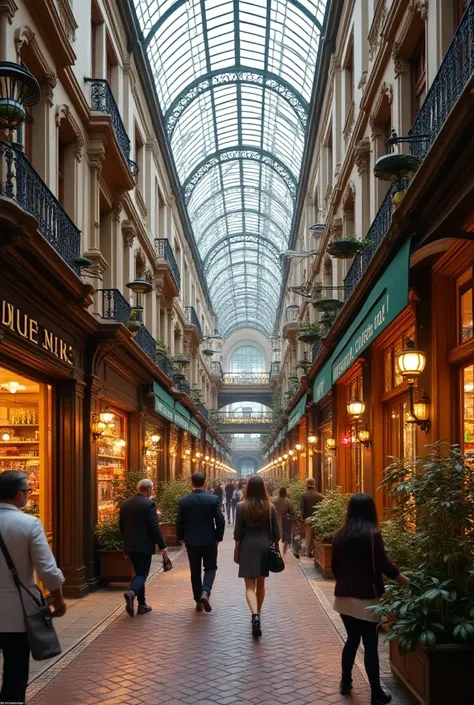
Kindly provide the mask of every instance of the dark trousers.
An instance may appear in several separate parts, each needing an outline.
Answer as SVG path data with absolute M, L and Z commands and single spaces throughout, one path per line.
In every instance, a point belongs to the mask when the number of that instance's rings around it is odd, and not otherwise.
M 364 663 L 366 672 L 371 686 L 378 686 L 380 682 L 379 660 L 378 653 L 378 623 L 358 619 L 347 615 L 341 615 L 348 637 L 342 652 L 342 672 L 343 676 L 349 678 L 351 674 L 356 655 L 361 639 L 362 639 L 364 647 Z
M 227 520 L 229 524 L 231 521 L 231 500 L 226 500 L 226 506 Z
M 238 503 L 238 502 L 232 502 L 231 506 L 232 512 L 232 521 L 234 524 L 235 520 L 236 507 Z
M 0 633 L 0 649 L 3 654 L 3 681 L 2 688 L 0 692 L 0 703 L 14 703 L 19 705 L 24 703 L 29 673 L 29 646 L 26 632 L 14 633 Z
M 190 566 L 193 595 L 196 602 L 200 602 L 203 590 L 210 595 L 215 578 L 217 569 L 217 544 L 209 546 L 186 546 Z M 204 576 L 201 574 L 204 566 Z
M 151 565 L 152 555 L 138 552 L 132 552 L 128 554 L 132 562 L 135 574 L 130 586 L 130 590 L 133 590 L 136 594 L 139 605 L 145 605 L 145 584 L 150 571 Z

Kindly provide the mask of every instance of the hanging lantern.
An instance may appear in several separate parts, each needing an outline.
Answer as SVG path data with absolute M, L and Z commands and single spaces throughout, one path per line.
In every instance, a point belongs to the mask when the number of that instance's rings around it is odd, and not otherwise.
M 16 129 L 26 119 L 26 107 L 36 104 L 39 100 L 40 96 L 40 88 L 37 80 L 25 67 L 17 63 L 4 61 L 0 63 L 0 128 L 10 130 Z
M 349 414 L 357 418 L 363 414 L 365 410 L 365 404 L 362 400 L 357 398 L 353 398 L 347 405 L 347 410 Z
M 409 379 L 419 376 L 424 370 L 426 363 L 426 355 L 421 351 L 416 349 L 413 341 L 408 339 L 405 350 L 398 354 L 396 358 L 396 364 L 399 371 L 404 377 Z

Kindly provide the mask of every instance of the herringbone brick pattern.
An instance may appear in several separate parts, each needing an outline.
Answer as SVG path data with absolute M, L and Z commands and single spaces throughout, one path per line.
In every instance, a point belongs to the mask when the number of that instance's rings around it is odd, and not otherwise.
M 220 550 L 219 568 L 212 600 L 213 613 L 194 613 L 186 556 L 182 555 L 171 572 L 157 577 L 148 585 L 148 601 L 155 608 L 152 613 L 131 619 L 124 613 L 51 682 L 30 701 L 32 705 L 258 705 L 365 705 L 370 701 L 367 684 L 359 671 L 355 668 L 353 696 L 348 699 L 339 695 L 341 641 L 293 558 L 288 555 L 285 573 L 269 577 L 267 598 L 262 613 L 263 636 L 260 642 L 253 642 L 250 632 L 250 616 L 244 599 L 243 582 L 237 578 L 237 568 L 232 561 L 232 541 L 230 532 Z

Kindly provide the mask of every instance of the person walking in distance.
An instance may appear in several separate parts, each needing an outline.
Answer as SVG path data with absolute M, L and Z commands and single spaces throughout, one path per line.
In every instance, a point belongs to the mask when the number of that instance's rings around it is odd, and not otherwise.
M 153 494 L 153 482 L 148 479 L 141 479 L 137 486 L 137 495 L 123 502 L 120 508 L 119 521 L 120 530 L 123 537 L 124 551 L 129 557 L 133 565 L 135 576 L 132 581 L 129 590 L 124 593 L 127 613 L 132 617 L 134 616 L 134 601 L 136 596 L 138 603 L 137 614 L 142 615 L 152 611 L 152 607 L 146 604 L 145 593 L 145 584 L 151 568 L 152 556 L 155 552 L 157 543 L 163 554 L 167 556 L 167 548 L 158 521 L 156 503 L 150 498 Z
M 313 554 L 313 528 L 311 523 L 307 520 L 312 517 L 314 506 L 324 499 L 324 496 L 315 490 L 315 480 L 312 478 L 308 478 L 306 482 L 306 491 L 301 494 L 300 501 L 300 510 L 305 527 L 306 551 L 306 555 L 310 558 Z
M 232 511 L 232 521 L 235 522 L 236 506 L 237 508 L 238 503 L 242 501 L 244 493 L 243 492 L 243 484 L 240 480 L 234 488 L 231 505 Z
M 211 612 L 210 597 L 217 570 L 218 545 L 223 539 L 225 528 L 225 519 L 221 509 L 221 504 L 219 496 L 209 494 L 205 492 L 205 476 L 200 473 L 194 473 L 191 478 L 192 486 L 192 492 L 179 500 L 176 528 L 178 541 L 184 541 L 188 556 L 190 568 L 192 589 L 197 611 Z
M 26 473 L 8 469 L 0 474 L 0 534 L 23 585 L 35 595 L 38 591 L 35 579 L 35 573 L 52 596 L 53 617 L 62 617 L 66 612 L 66 605 L 62 593 L 63 575 L 57 565 L 49 546 L 40 519 L 19 511 L 26 506 L 31 491 Z M 2 549 L 0 551 L 0 650 L 3 655 L 3 682 L 0 693 L 0 703 L 13 703 L 17 705 L 24 704 L 29 673 L 29 659 L 30 651 L 21 599 L 22 596 L 27 615 L 38 611 L 38 607 L 27 591 L 22 589 L 21 597 L 8 566 Z
M 225 487 L 226 515 L 227 513 L 227 523 L 231 525 L 231 508 L 232 500 L 234 489 L 234 483 L 229 479 Z
M 402 585 L 408 585 L 409 581 L 390 560 L 386 553 L 382 536 L 379 530 L 375 503 L 368 494 L 354 494 L 349 501 L 345 524 L 334 536 L 332 546 L 332 571 L 336 579 L 334 609 L 340 614 L 347 633 L 347 638 L 342 654 L 342 678 L 339 691 L 343 695 L 349 695 L 352 688 L 352 670 L 359 644 L 362 638 L 364 646 L 364 662 L 371 689 L 371 705 L 385 705 L 391 701 L 391 695 L 382 689 L 380 679 L 378 648 L 378 621 L 368 608 L 377 604 L 384 591 L 383 574 Z
M 276 510 L 269 498 L 262 477 L 257 475 L 250 478 L 247 485 L 244 500 L 237 505 L 234 535 L 235 545 L 234 560 L 239 566 L 239 577 L 245 580 L 246 599 L 252 615 L 252 633 L 255 639 L 262 635 L 260 615 L 265 596 L 265 580 L 269 573 L 271 543 L 279 543 L 280 535 Z

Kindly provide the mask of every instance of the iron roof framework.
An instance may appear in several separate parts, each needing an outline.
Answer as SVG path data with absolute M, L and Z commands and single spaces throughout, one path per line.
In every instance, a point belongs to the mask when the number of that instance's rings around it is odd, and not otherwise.
M 326 0 L 133 0 L 162 111 L 165 127 L 197 244 L 204 266 L 221 334 L 227 336 L 242 327 L 254 327 L 269 335 L 274 326 L 282 279 L 279 251 L 288 247 L 309 118 L 309 107 L 326 4 Z

